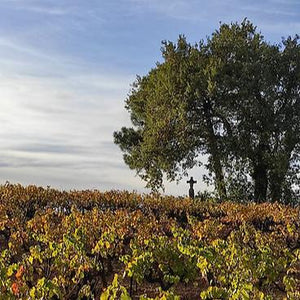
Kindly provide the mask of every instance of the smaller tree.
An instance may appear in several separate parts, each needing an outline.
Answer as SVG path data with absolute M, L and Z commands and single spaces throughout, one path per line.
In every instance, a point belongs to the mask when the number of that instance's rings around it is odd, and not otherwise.
M 214 126 L 220 121 L 213 118 L 215 108 L 217 104 L 213 97 L 214 89 L 213 77 L 214 77 L 214 63 L 207 54 L 206 46 L 202 43 L 192 46 L 187 43 L 184 36 L 180 36 L 177 43 L 163 42 L 162 54 L 164 59 L 163 63 L 159 64 L 144 77 L 138 77 L 126 102 L 126 108 L 130 113 L 134 128 L 122 128 L 120 132 L 114 132 L 115 141 L 125 153 L 124 160 L 132 169 L 136 169 L 138 174 L 147 182 L 147 186 L 156 189 L 162 187 L 163 173 L 170 180 L 180 179 L 191 168 L 201 164 L 198 158 L 199 154 L 209 154 L 209 166 L 215 175 L 215 181 L 220 196 L 226 197 L 225 181 L 222 166 L 222 153 Z

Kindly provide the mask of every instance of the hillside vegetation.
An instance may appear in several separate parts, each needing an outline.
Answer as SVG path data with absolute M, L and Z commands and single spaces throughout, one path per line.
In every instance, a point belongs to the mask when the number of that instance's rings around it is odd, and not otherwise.
M 96 191 L 79 191 L 63 192 L 48 188 L 7 184 L 0 187 L 0 299 L 185 299 L 300 299 L 300 209 L 275 203 L 251 204 L 239 204 L 231 202 L 217 203 L 180 198 L 143 195 L 121 191 L 100 192 Z

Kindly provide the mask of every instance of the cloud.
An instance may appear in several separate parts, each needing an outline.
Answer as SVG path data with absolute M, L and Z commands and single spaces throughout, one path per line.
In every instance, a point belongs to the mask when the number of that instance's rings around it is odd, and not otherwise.
M 54 4 L 50 2 L 52 1 L 42 1 L 44 2 L 33 0 L 2 0 L 2 6 L 3 6 L 8 9 L 8 8 L 12 8 L 16 10 L 22 10 L 26 12 L 27 11 L 33 13 L 37 13 L 53 15 L 62 16 L 74 12 L 74 5 L 68 3 L 68 5 L 63 1 L 57 2 Z
M 70 13 L 70 10 L 63 9 L 57 8 L 48 8 L 41 6 L 21 6 L 23 7 L 18 7 L 18 9 L 27 10 L 36 13 L 47 14 L 49 15 L 62 16 L 66 15 Z
M 140 14 L 146 14 L 150 12 L 162 15 L 165 17 L 171 18 L 187 22 L 191 24 L 200 24 L 214 28 L 218 26 L 217 22 L 230 22 L 241 21 L 246 17 L 260 26 L 262 30 L 273 33 L 284 34 L 292 29 L 296 26 L 293 32 L 297 32 L 299 26 L 300 2 L 291 0 L 284 1 L 280 0 L 254 1 L 243 1 L 233 0 L 223 1 L 219 0 L 201 1 L 201 6 L 199 1 L 192 0 L 188 1 L 178 0 L 167 0 L 163 1 L 155 0 L 151 1 L 143 0 L 130 0 L 133 9 Z
M 126 189 L 144 192 L 144 183 L 124 164 L 120 150 L 113 142 L 112 133 L 129 123 L 128 116 L 123 107 L 123 100 L 133 76 L 122 77 L 119 73 L 115 78 L 98 74 L 82 74 L 66 74 L 61 78 L 25 76 L 0 77 L 0 121 L 1 125 L 0 130 L 0 181 L 20 182 L 26 184 L 50 185 L 62 189 L 77 189 L 98 188 L 102 190 L 115 189 Z M 167 193 L 180 194 L 183 187 L 167 184 Z
M 276 40 L 283 35 L 299 31 L 299 2 L 291 0 L 246 1 L 230 0 L 226 1 L 214 0 L 206 1 L 188 0 L 151 0 L 72 1 L 32 0 L 1 0 L 0 6 L 0 180 L 5 181 L 51 185 L 63 188 L 80 188 L 97 187 L 101 189 L 120 188 L 136 189 L 143 191 L 144 184 L 124 164 L 120 150 L 113 143 L 112 132 L 130 124 L 128 115 L 124 108 L 124 101 L 136 74 L 148 72 L 157 59 L 161 39 L 175 38 L 182 32 L 196 41 L 211 33 L 218 26 L 218 22 L 240 21 L 246 16 L 257 25 L 268 40 Z M 187 186 L 184 179 L 181 185 L 167 185 L 167 193 L 180 194 L 186 191 Z M 190 174 L 199 180 L 204 170 L 192 170 Z M 199 181 L 198 188 L 205 188 Z
M 80 154 L 88 152 L 84 147 L 80 145 L 81 146 L 71 147 L 70 145 L 58 144 L 53 144 L 47 143 L 43 144 L 39 143 L 32 143 L 32 144 L 25 145 L 27 144 L 20 145 L 16 147 L 11 149 L 13 151 L 25 152 L 29 153 L 38 154 L 44 153 L 49 154 Z
M 2 53 L 11 54 L 10 51 L 13 51 L 14 56 L 15 55 L 19 55 L 20 58 L 26 56 L 37 58 L 50 61 L 53 61 L 53 57 L 31 47 L 27 45 L 21 44 L 16 41 L 15 42 L 13 38 L 6 38 L 2 36 L 1 38 L 0 36 L 0 43 L 1 51 Z
M 0 77 L 0 121 L 2 125 L 0 129 L 0 167 L 3 181 L 13 179 L 26 183 L 33 180 L 38 184 L 44 184 L 48 179 L 48 184 L 68 188 L 96 186 L 103 189 L 110 189 L 118 181 L 125 182 L 120 173 L 128 171 L 122 160 L 122 156 L 117 146 L 113 144 L 113 132 L 128 122 L 128 117 L 123 108 L 123 102 L 134 76 L 119 74 L 113 75 L 102 72 L 87 74 L 80 64 L 75 72 L 70 73 L 68 68 L 61 66 L 61 74 L 41 77 L 37 75 L 27 75 L 28 70 L 35 73 L 34 67 L 18 74 L 14 74 L 14 66 Z M 140 181 L 136 180 L 131 188 L 144 186 Z M 62 180 L 59 185 L 54 174 Z M 85 173 L 84 181 L 80 174 Z M 46 61 L 44 65 L 51 67 Z M 124 186 L 130 187 L 127 182 Z M 69 179 L 63 178 L 67 175 Z

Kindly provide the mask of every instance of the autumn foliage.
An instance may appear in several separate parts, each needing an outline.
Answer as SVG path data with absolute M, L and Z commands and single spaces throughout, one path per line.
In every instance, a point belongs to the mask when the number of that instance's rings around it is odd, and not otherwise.
M 0 187 L 0 299 L 266 299 L 300 299 L 300 209 L 274 203 L 254 204 L 238 204 L 231 202 L 217 203 L 180 198 L 143 195 L 134 193 L 115 191 L 106 192 L 92 191 L 79 191 L 63 192 L 48 188 L 7 184 Z

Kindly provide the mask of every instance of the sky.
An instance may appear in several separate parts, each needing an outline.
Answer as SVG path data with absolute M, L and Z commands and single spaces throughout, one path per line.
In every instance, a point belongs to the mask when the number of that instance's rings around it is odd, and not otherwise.
M 153 0 L 0 0 L 0 185 L 7 181 L 24 185 L 33 184 L 68 190 L 92 189 L 107 190 L 113 189 L 146 192 L 145 185 L 123 162 L 121 150 L 113 143 L 113 132 L 124 126 L 130 126 L 130 119 L 124 105 L 131 86 L 137 75 L 146 75 L 157 61 L 162 61 L 160 49 L 162 40 L 176 41 L 180 33 L 184 34 L 190 43 L 194 43 L 204 39 L 217 29 L 220 23 L 240 22 L 246 17 L 257 26 L 268 42 L 279 43 L 283 37 L 300 33 L 300 0 Z M 180 184 L 172 183 L 166 185 L 165 194 L 185 195 L 189 192 L 185 177 Z M 195 192 L 209 189 L 200 179 L 205 169 L 194 169 L 188 174 L 196 179 Z

